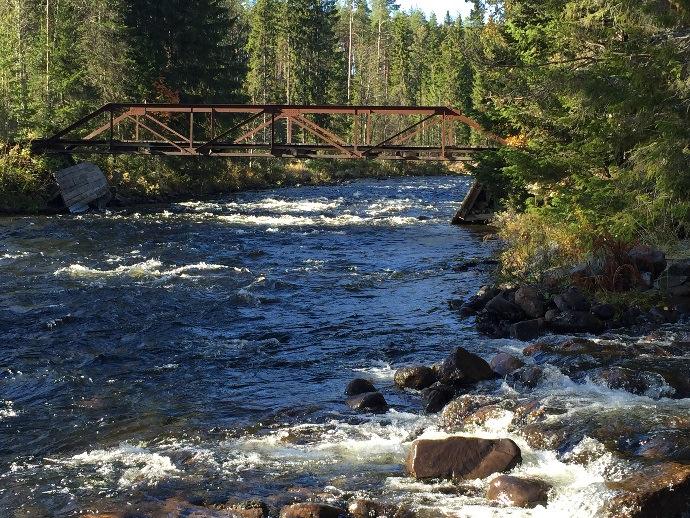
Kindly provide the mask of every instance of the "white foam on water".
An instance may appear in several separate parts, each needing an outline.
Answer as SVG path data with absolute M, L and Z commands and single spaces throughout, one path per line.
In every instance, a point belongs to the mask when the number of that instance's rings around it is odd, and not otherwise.
M 373 361 L 369 363 L 374 366 L 358 368 L 354 368 L 353 371 L 363 373 L 369 378 L 374 380 L 385 381 L 393 380 L 396 370 L 389 363 L 382 361 Z
M 147 484 L 155 484 L 162 480 L 177 476 L 180 472 L 169 457 L 151 451 L 141 445 L 134 445 L 123 442 L 120 446 L 110 449 L 89 451 L 58 462 L 73 467 L 78 467 L 88 478 L 89 474 L 84 473 L 84 468 L 91 468 L 93 472 L 91 477 L 100 478 L 117 479 L 117 483 L 120 488 L 128 488 L 136 485 Z
M 54 272 L 54 276 L 65 276 L 73 278 L 93 278 L 126 277 L 144 279 L 174 277 L 194 277 L 189 274 L 207 271 L 227 270 L 228 266 L 203 262 L 181 266 L 165 268 L 160 260 L 150 259 L 130 265 L 120 265 L 113 269 L 104 269 L 90 268 L 79 263 L 60 268 Z M 246 268 L 231 268 L 235 273 L 249 273 Z
M 0 402 L 0 421 L 9 418 L 18 416 L 18 412 L 15 410 L 13 402 L 9 400 L 5 400 Z
M 338 208 L 344 202 L 343 198 L 331 199 L 323 198 L 292 200 L 280 199 L 268 197 L 257 201 L 237 202 L 184 202 L 177 205 L 193 211 L 206 211 L 241 210 L 261 210 L 278 212 L 283 213 L 311 213 L 334 209 Z

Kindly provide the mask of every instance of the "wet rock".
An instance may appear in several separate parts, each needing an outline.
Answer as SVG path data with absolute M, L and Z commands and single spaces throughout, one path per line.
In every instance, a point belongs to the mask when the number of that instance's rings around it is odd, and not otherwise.
M 606 483 L 609 488 L 616 491 L 618 495 L 609 501 L 606 507 L 605 515 L 609 518 L 638 518 L 679 517 L 690 511 L 690 465 L 674 463 L 663 463 L 638 470 L 628 477 L 620 481 Z
M 528 320 L 515 323 L 510 326 L 510 336 L 511 338 L 523 341 L 528 341 L 536 338 L 542 334 L 544 323 L 543 319 L 539 318 L 539 319 Z
M 658 357 L 634 357 L 620 362 L 620 366 L 629 368 L 635 370 L 652 372 L 661 375 L 666 383 L 673 390 L 662 394 L 677 399 L 690 398 L 690 374 L 688 371 L 688 366 L 687 359 L 682 357 L 676 358 L 672 357 L 668 358 Z
M 189 517 L 198 518 L 255 518 L 251 515 L 245 515 L 239 510 L 224 509 L 220 510 L 198 505 L 176 498 L 172 498 L 165 501 L 160 509 L 152 515 L 156 516 L 164 516 L 167 518 L 185 518 Z M 128 514 L 122 516 L 130 516 Z
M 548 322 L 548 327 L 553 330 L 560 333 L 585 333 L 598 334 L 604 331 L 605 327 L 601 320 L 587 311 L 566 310 L 561 313 Z
M 389 407 L 383 395 L 379 392 L 370 392 L 362 394 L 350 397 L 346 401 L 346 403 L 351 409 L 359 411 L 366 411 L 374 413 L 384 413 L 388 411 Z
M 537 365 L 526 365 L 510 373 L 506 377 L 506 382 L 512 387 L 532 389 L 539 385 L 544 380 L 545 376 L 543 368 Z
M 415 513 L 407 509 L 393 505 L 389 505 L 365 499 L 358 499 L 349 505 L 349 511 L 353 518 L 415 518 Z
M 464 420 L 464 427 L 471 426 L 484 426 L 487 422 L 504 416 L 506 412 L 506 408 L 503 406 L 498 404 L 494 404 L 481 407 L 469 415 Z
M 602 320 L 607 321 L 613 319 L 615 316 L 616 311 L 615 307 L 611 304 L 595 304 L 591 309 L 591 313 L 596 317 Z
M 466 394 L 455 399 L 446 405 L 442 412 L 440 421 L 442 426 L 449 430 L 462 429 L 465 423 L 466 418 L 484 406 L 497 404 L 501 402 L 501 398 L 497 396 Z
M 424 366 L 412 366 L 410 367 L 405 367 L 397 370 L 394 377 L 394 381 L 397 386 L 401 388 L 409 388 L 417 390 L 422 390 L 434 384 L 437 380 L 436 374 L 432 368 Z
M 587 375 L 594 382 L 615 390 L 623 390 L 634 394 L 661 397 L 664 393 L 665 379 L 659 374 L 646 371 L 635 370 L 617 366 L 613 366 L 594 370 Z
M 445 384 L 457 386 L 468 386 L 480 381 L 494 378 L 494 372 L 486 361 L 477 355 L 469 352 L 461 347 L 458 347 L 444 360 L 439 369 L 439 380 Z
M 413 442 L 406 464 L 407 472 L 416 479 L 438 478 L 460 480 L 483 479 L 494 473 L 508 471 L 521 462 L 521 453 L 519 448 L 511 439 L 500 439 L 496 440 L 464 437 L 450 437 L 446 439 L 434 440 L 421 439 Z
M 554 297 L 553 301 L 560 311 L 565 312 L 573 311 L 580 312 L 587 312 L 591 310 L 591 305 L 587 297 L 578 288 L 570 287 L 560 294 Z
M 280 518 L 346 518 L 348 513 L 343 509 L 331 505 L 315 503 L 301 503 L 283 507 L 280 513 Z
M 644 245 L 637 245 L 628 252 L 628 256 L 637 269 L 641 272 L 647 272 L 651 273 L 653 278 L 658 277 L 666 268 L 667 260 L 663 251 Z
M 483 311 L 492 314 L 498 318 L 498 319 L 513 322 L 521 320 L 526 316 L 521 307 L 507 299 L 505 290 L 491 299 L 486 305 Z
M 549 423 L 543 422 L 535 422 L 519 428 L 519 432 L 527 444 L 533 449 L 546 450 L 551 450 L 559 452 L 564 451 L 567 445 L 573 445 L 580 441 L 583 436 L 576 436 L 569 443 L 568 431 L 564 425 L 558 422 Z
M 483 334 L 495 338 L 504 338 L 510 336 L 510 328 L 511 322 L 506 320 L 502 320 L 492 313 L 482 311 L 477 316 L 475 322 L 476 329 Z
M 464 305 L 464 301 L 461 299 L 452 299 L 448 301 L 448 305 L 450 310 L 455 311 L 461 310 L 463 305 Z
M 658 324 L 670 323 L 674 323 L 678 321 L 679 315 L 675 310 L 664 307 L 655 307 L 650 309 L 648 313 L 648 318 L 652 321 Z
M 503 377 L 512 372 L 524 366 L 525 362 L 515 356 L 505 352 L 500 352 L 490 361 L 490 366 L 495 373 Z
M 668 267 L 665 273 L 670 276 L 686 276 L 690 277 L 690 259 L 684 259 L 671 262 Z
M 483 286 L 478 292 L 477 294 L 471 297 L 461 306 L 460 310 L 461 314 L 468 316 L 476 314 L 483 309 L 490 300 L 500 293 L 499 289 L 493 286 Z
M 455 394 L 454 388 L 447 385 L 437 383 L 423 390 L 423 395 L 425 399 L 425 412 L 432 414 L 441 411 L 453 398 Z
M 487 499 L 518 507 L 533 507 L 540 504 L 545 504 L 548 499 L 548 493 L 551 487 L 549 484 L 539 480 L 505 475 L 501 475 L 492 480 L 487 491 Z
M 377 390 L 373 384 L 368 380 L 361 378 L 356 378 L 349 383 L 347 387 L 345 392 L 347 396 L 354 396 L 370 392 L 377 392 Z
M 546 310 L 544 297 L 540 290 L 533 286 L 521 286 L 515 293 L 515 302 L 524 312 L 527 316 L 533 319 L 543 317 Z
M 688 463 L 690 460 L 690 429 L 684 429 L 680 430 L 662 430 L 647 434 L 640 434 L 621 440 L 618 449 L 621 451 L 649 459 L 663 460 Z

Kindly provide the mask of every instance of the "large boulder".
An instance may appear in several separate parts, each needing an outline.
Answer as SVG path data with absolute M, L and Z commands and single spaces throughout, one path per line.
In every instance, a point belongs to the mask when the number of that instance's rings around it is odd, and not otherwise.
M 528 320 L 515 323 L 510 326 L 510 337 L 517 340 L 524 341 L 528 341 L 539 337 L 542 333 L 544 326 L 544 319 L 540 318 L 536 319 Z
M 521 286 L 515 293 L 515 303 L 524 311 L 526 315 L 533 319 L 543 317 L 546 310 L 544 297 L 541 291 L 537 288 L 533 286 Z
M 379 392 L 369 392 L 350 397 L 346 400 L 346 404 L 352 409 L 357 411 L 377 413 L 384 413 L 388 411 L 389 407 L 383 395 Z
M 614 318 L 616 313 L 616 309 L 614 305 L 610 304 L 595 304 L 591 309 L 591 313 L 598 318 L 605 321 L 610 320 Z
M 346 518 L 348 515 L 347 511 L 337 507 L 325 504 L 315 503 L 300 503 L 282 507 L 280 514 L 280 518 Z
M 666 268 L 666 258 L 664 252 L 645 245 L 637 245 L 628 252 L 628 256 L 637 269 L 641 272 L 648 272 L 652 274 L 652 278 L 658 277 Z
M 490 366 L 495 373 L 503 377 L 524 366 L 525 362 L 510 353 L 504 352 L 500 352 L 490 361 Z
M 491 481 L 487 493 L 487 499 L 518 507 L 532 507 L 537 505 L 546 503 L 551 486 L 543 481 L 506 475 L 500 475 Z
M 469 352 L 461 347 L 458 347 L 443 361 L 438 370 L 439 380 L 445 384 L 457 386 L 469 386 L 479 381 L 491 379 L 495 377 L 495 375 L 489 364 L 483 359 L 477 355 Z
M 500 320 L 504 320 L 512 322 L 522 320 L 525 316 L 524 311 L 515 303 L 509 300 L 505 292 L 501 292 L 500 294 L 492 298 L 486 305 L 484 309 L 485 312 L 492 314 Z
M 604 331 L 605 327 L 601 320 L 587 311 L 566 310 L 548 322 L 548 327 L 553 330 L 560 333 L 585 333 L 598 334 Z
M 690 465 L 675 463 L 665 463 L 640 469 L 621 481 L 609 482 L 607 486 L 619 494 L 608 501 L 605 516 L 611 518 L 638 518 L 681 517 L 690 511 Z
M 435 478 L 459 480 L 483 479 L 494 473 L 503 472 L 510 470 L 521 462 L 521 453 L 519 448 L 511 439 L 500 439 L 496 440 L 467 437 L 451 437 L 439 440 L 420 439 L 413 442 L 406 463 L 407 472 L 416 479 L 430 479 Z
M 432 385 L 438 380 L 435 372 L 432 368 L 424 366 L 409 366 L 397 370 L 394 377 L 394 381 L 397 386 L 401 388 L 409 388 L 417 390 L 422 390 Z
M 376 392 L 377 390 L 373 384 L 368 380 L 361 378 L 356 378 L 351 381 L 348 385 L 346 389 L 346 396 L 355 396 L 366 393 L 371 392 Z
M 591 309 L 591 305 L 587 297 L 578 288 L 570 287 L 564 291 L 559 295 L 555 296 L 553 300 L 558 309 L 564 312 L 570 311 L 587 312 Z

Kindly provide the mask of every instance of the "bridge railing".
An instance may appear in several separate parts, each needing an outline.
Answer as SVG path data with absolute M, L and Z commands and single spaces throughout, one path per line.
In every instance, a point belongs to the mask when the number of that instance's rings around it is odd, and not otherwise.
M 506 144 L 502 138 L 484 130 L 477 122 L 454 109 L 446 107 L 247 105 L 137 104 L 112 103 L 106 105 L 51 136 L 31 143 L 34 151 L 42 153 L 113 154 L 147 154 L 187 156 L 255 157 L 417 160 L 469 160 L 473 154 Z

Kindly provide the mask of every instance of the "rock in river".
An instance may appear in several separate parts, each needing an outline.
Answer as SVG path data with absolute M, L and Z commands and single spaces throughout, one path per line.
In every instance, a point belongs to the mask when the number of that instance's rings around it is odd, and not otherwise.
M 280 518 L 346 518 L 348 514 L 347 511 L 331 505 L 315 503 L 301 503 L 283 507 L 280 513 Z
M 501 502 L 510 505 L 520 507 L 531 507 L 547 502 L 550 485 L 542 481 L 538 480 L 505 475 L 501 475 L 491 481 L 487 494 L 487 499 Z
M 436 413 L 442 410 L 453 398 L 455 394 L 455 390 L 450 386 L 437 383 L 423 390 L 423 395 L 426 401 L 425 410 L 428 413 Z
M 443 362 L 439 368 L 439 378 L 442 383 L 458 386 L 468 386 L 482 380 L 486 380 L 494 378 L 495 374 L 487 362 L 476 354 L 471 353 L 461 347 L 457 347 Z
M 665 463 L 641 469 L 622 481 L 612 482 L 607 483 L 609 488 L 620 493 L 608 503 L 606 516 L 610 518 L 636 518 L 681 517 L 690 511 L 690 465 L 675 463 Z
M 377 392 L 377 390 L 373 384 L 368 380 L 361 378 L 356 378 L 351 381 L 348 385 L 346 389 L 346 396 L 354 396 L 370 392 Z
M 467 437 L 451 437 L 439 440 L 421 439 L 414 441 L 407 458 L 406 467 L 408 473 L 416 479 L 429 479 L 436 478 L 462 480 L 483 479 L 494 473 L 508 471 L 521 462 L 521 453 L 519 448 L 511 439 L 500 439 L 496 440 Z
M 539 318 L 544 316 L 546 310 L 543 295 L 539 289 L 533 286 L 521 286 L 515 293 L 515 302 L 530 318 L 534 319 Z
M 506 352 L 500 352 L 491 360 L 490 365 L 494 372 L 500 376 L 504 376 L 524 366 L 526 364 L 522 360 Z
M 346 401 L 347 405 L 354 410 L 361 411 L 367 411 L 375 413 L 384 413 L 388 411 L 389 407 L 383 395 L 379 392 L 369 392 L 350 397 Z
M 411 366 L 398 369 L 395 374 L 394 381 L 397 386 L 401 388 L 409 388 L 417 390 L 421 390 L 433 385 L 437 380 L 437 376 L 432 368 L 424 366 Z

